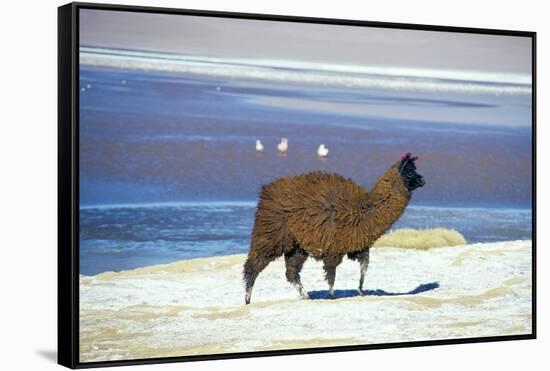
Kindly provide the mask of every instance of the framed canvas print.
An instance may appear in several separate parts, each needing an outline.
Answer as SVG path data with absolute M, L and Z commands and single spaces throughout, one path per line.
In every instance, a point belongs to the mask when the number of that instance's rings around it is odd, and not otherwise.
M 535 32 L 530 32 L 109 5 L 74 3 L 59 7 L 59 310 L 59 363 L 72 368 L 354 350 L 536 338 L 535 174 Z

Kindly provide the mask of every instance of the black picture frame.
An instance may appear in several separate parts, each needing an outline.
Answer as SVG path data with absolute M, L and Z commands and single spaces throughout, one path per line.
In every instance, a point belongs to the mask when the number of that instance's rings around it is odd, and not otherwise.
M 536 32 L 396 23 L 259 14 L 239 13 L 105 4 L 89 3 L 71 3 L 58 8 L 58 320 L 58 363 L 69 368 L 82 368 L 211 360 L 334 352 L 471 343 L 536 339 L 537 312 L 536 279 L 537 275 L 536 230 L 536 100 L 537 96 L 536 61 Z M 343 346 L 205 355 L 94 362 L 80 362 L 79 357 L 79 171 L 79 13 L 80 9 L 88 9 L 198 16 L 292 22 L 418 30 L 477 34 L 518 36 L 530 38 L 532 43 L 532 224 L 532 333 L 524 335 L 484 337 L 404 342 L 348 346 Z

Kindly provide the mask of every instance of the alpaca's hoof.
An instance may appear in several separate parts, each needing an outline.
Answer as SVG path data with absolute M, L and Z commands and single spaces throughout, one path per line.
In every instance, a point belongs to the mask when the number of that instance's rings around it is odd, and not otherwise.
M 363 290 L 359 288 L 358 291 L 359 295 L 361 296 L 365 296 L 365 294 Z
M 309 295 L 308 294 L 304 292 L 305 293 L 303 293 L 300 295 L 302 299 L 306 300 L 310 299 Z
M 328 298 L 332 300 L 333 299 L 335 299 L 335 296 L 333 292 L 329 292 L 328 297 Z

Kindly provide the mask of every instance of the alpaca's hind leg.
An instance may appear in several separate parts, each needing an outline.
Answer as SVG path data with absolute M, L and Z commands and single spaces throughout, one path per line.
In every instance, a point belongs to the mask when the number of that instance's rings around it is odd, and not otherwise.
M 363 251 L 357 255 L 357 258 L 360 264 L 360 275 L 359 286 L 358 290 L 360 295 L 364 295 L 363 288 L 364 279 L 369 263 L 370 248 L 368 248 Z
M 295 248 L 291 253 L 285 253 L 286 275 L 287 279 L 298 291 L 300 295 L 304 299 L 309 299 L 309 297 L 301 282 L 300 273 L 302 267 L 308 256 L 304 250 L 300 248 Z
M 324 264 L 323 268 L 325 272 L 325 278 L 329 286 L 329 290 L 328 294 L 330 299 L 332 299 L 335 297 L 333 288 L 335 281 L 336 271 L 336 267 L 340 264 L 342 260 L 342 256 L 331 256 L 331 257 L 323 259 Z
M 252 290 L 256 279 L 259 273 L 253 269 L 249 269 L 248 271 L 245 264 L 245 269 L 243 274 L 245 283 L 245 304 L 250 304 Z

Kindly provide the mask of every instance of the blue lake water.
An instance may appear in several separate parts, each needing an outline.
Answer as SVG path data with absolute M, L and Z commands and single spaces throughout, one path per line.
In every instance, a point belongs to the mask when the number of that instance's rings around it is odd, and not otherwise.
M 241 253 L 246 253 L 249 245 L 255 210 L 255 201 L 245 202 L 186 203 L 121 206 L 108 206 L 84 208 L 80 210 L 81 274 L 90 275 L 105 271 L 128 269 L 153 264 L 166 263 L 182 259 Z M 527 239 L 531 239 L 531 209 L 452 208 L 411 206 L 393 228 L 432 228 L 439 227 L 452 228 L 461 232 L 469 243 Z
M 82 274 L 125 269 L 188 258 L 245 252 L 248 247 L 256 199 L 261 186 L 277 177 L 314 170 L 337 172 L 369 189 L 380 175 L 404 153 L 410 151 L 419 156 L 418 171 L 426 177 L 427 186 L 416 191 L 410 207 L 395 227 L 423 228 L 439 226 L 458 229 L 471 243 L 531 238 L 532 163 L 531 158 L 531 96 L 493 82 L 472 91 L 438 90 L 439 82 L 430 80 L 430 89 L 410 90 L 416 80 L 407 81 L 406 89 L 359 88 L 303 83 L 230 78 L 88 66 L 82 65 L 80 73 L 80 240 L 81 244 L 80 267 Z M 277 153 L 276 146 L 281 137 L 289 137 L 289 151 L 285 156 Z M 315 150 L 321 142 L 330 149 L 328 158 L 318 158 Z M 256 138 L 262 140 L 266 150 L 258 154 L 254 147 Z

